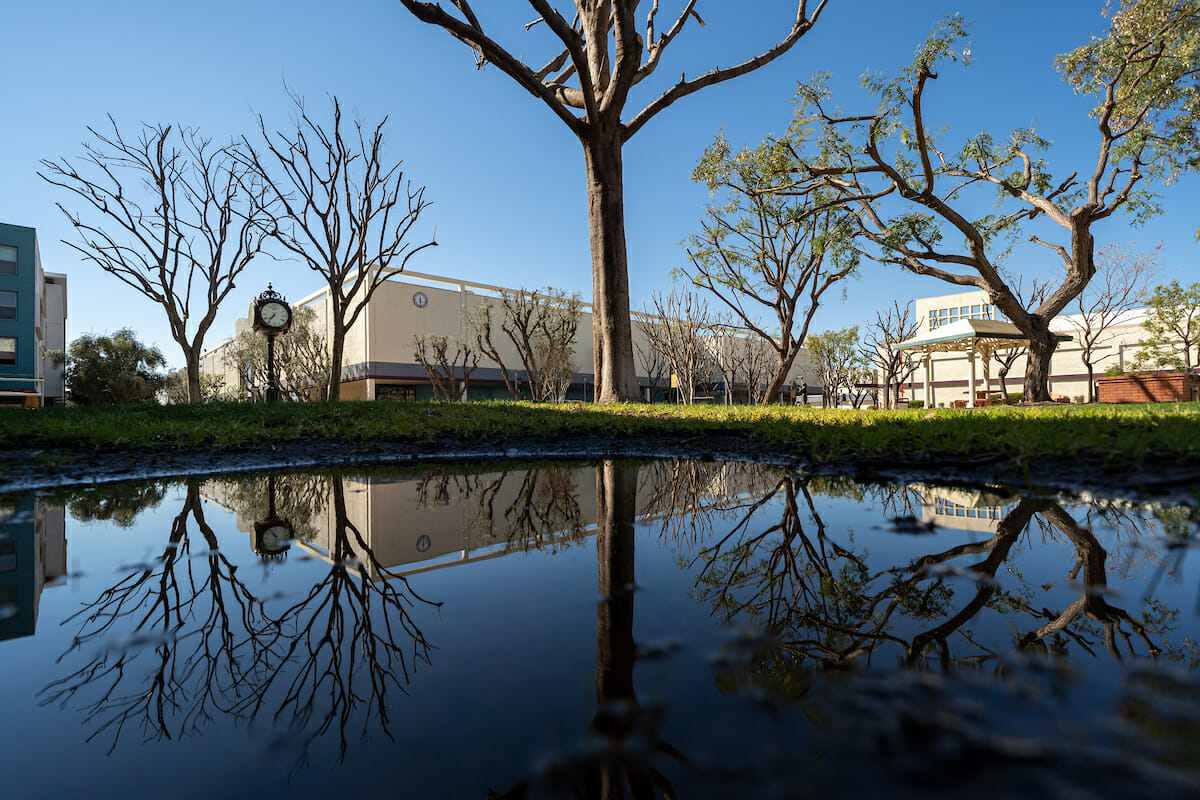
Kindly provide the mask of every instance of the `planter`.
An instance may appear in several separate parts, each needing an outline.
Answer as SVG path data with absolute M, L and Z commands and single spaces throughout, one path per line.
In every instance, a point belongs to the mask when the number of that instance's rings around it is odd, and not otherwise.
M 1200 381 L 1195 374 L 1174 371 L 1115 376 L 1105 376 L 1097 379 L 1099 403 L 1153 402 L 1175 402 L 1200 400 Z

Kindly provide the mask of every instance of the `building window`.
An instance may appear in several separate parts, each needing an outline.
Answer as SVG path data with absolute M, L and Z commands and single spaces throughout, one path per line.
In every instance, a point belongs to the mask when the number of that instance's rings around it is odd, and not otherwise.
M 17 248 L 9 246 L 0 246 L 0 275 L 17 275 Z
M 975 305 L 936 309 L 931 309 L 929 313 L 929 324 L 930 330 L 965 319 L 994 319 L 994 306 L 989 304 Z
M 15 365 L 17 362 L 16 354 L 17 346 L 17 339 L 14 337 L 0 337 L 0 365 Z
M 384 399 L 402 401 L 416 401 L 416 386 L 386 385 L 376 385 L 376 399 L 382 400 Z
M 0 291 L 0 320 L 17 320 L 17 293 L 12 291 Z

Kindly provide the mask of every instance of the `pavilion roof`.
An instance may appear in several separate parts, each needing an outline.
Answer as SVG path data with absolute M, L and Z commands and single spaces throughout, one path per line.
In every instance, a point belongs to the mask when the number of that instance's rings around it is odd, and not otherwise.
M 941 326 L 896 345 L 899 350 L 917 349 L 929 352 L 974 351 L 999 350 L 1029 346 L 1029 340 L 1012 322 L 983 319 L 961 319 L 953 323 Z M 1072 337 L 1056 332 L 1056 337 L 1061 341 L 1070 341 Z

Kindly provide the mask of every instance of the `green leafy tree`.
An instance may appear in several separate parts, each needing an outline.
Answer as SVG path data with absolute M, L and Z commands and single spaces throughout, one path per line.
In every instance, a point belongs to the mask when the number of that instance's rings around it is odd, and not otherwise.
M 859 339 L 859 330 L 856 325 L 840 330 L 823 332 L 809 336 L 805 343 L 823 386 L 823 406 L 837 406 L 840 389 L 845 388 L 848 396 L 855 394 L 854 387 L 870 370 L 862 355 Z
M 1173 280 L 1170 284 L 1157 286 L 1147 302 L 1149 314 L 1143 325 L 1150 336 L 1139 350 L 1134 360 L 1134 370 L 1165 368 L 1189 370 L 1200 362 L 1200 281 L 1185 287 Z
M 142 402 L 153 399 L 164 383 L 164 376 L 156 370 L 167 364 L 159 348 L 144 345 L 138 341 L 133 330 L 124 328 L 109 336 L 88 334 L 80 337 L 72 342 L 65 356 L 67 391 L 71 402 L 80 405 L 107 405 Z
M 174 404 L 189 403 L 187 374 L 186 369 L 180 369 L 166 374 L 163 390 L 168 402 Z M 211 402 L 221 399 L 225 388 L 225 378 L 220 376 L 202 373 L 200 379 L 201 402 Z
M 788 149 L 770 140 L 755 148 L 733 152 L 723 135 L 718 135 L 695 169 L 691 178 L 707 186 L 715 199 L 701 225 L 701 232 L 690 237 L 685 245 L 690 264 L 679 271 L 697 287 L 708 291 L 735 316 L 737 324 L 748 328 L 775 353 L 775 366 L 761 400 L 772 403 L 782 390 L 822 297 L 828 289 L 853 273 L 860 259 L 849 243 L 851 227 L 839 208 L 830 208 L 828 191 L 794 196 L 772 192 L 796 165 Z
M 927 94 L 942 62 L 969 60 L 970 50 L 964 47 L 968 26 L 958 15 L 944 20 L 918 50 L 916 58 L 895 77 L 868 75 L 863 83 L 880 101 L 874 114 L 845 115 L 826 110 L 831 98 L 823 77 L 798 89 L 798 112 L 788 139 L 799 153 L 813 138 L 820 144 L 818 157 L 809 159 L 794 192 L 833 188 L 854 211 L 862 240 L 870 243 L 872 259 L 959 286 L 981 289 L 1030 341 L 1024 388 L 1026 401 L 1048 400 L 1050 359 L 1058 345 L 1049 323 L 1081 293 L 1095 274 L 1093 226 L 1121 210 L 1140 222 L 1161 210 L 1146 184 L 1173 179 L 1181 170 L 1196 169 L 1197 124 L 1200 120 L 1200 0 L 1122 0 L 1104 35 L 1057 59 L 1059 70 L 1075 92 L 1095 97 L 1095 161 L 1055 178 L 1043 154 L 1049 145 L 1033 128 L 1016 129 L 1000 140 L 985 132 L 966 139 L 956 150 L 945 145 L 942 124 L 929 121 Z M 1062 265 L 1062 276 L 1041 301 L 1024 304 L 1002 264 L 1018 233 L 1050 251 Z M 1000 206 L 980 215 L 974 213 L 994 194 Z M 1043 225 L 1057 234 L 1045 237 Z

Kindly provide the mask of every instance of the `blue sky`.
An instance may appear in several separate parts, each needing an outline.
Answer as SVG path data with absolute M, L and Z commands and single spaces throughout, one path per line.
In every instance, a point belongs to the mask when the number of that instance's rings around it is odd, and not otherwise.
M 476 71 L 471 51 L 439 30 L 418 22 L 395 0 L 214 0 L 199 6 L 156 0 L 6 2 L 0 16 L 6 44 L 0 51 L 0 100 L 5 111 L 0 131 L 0 221 L 38 228 L 44 268 L 70 275 L 68 337 L 131 326 L 176 366 L 183 363 L 160 310 L 59 242 L 74 235 L 53 203 L 70 198 L 36 176 L 39 159 L 78 156 L 88 125 L 103 126 L 109 113 L 127 130 L 141 121 L 187 124 L 218 140 L 253 131 L 255 113 L 280 128 L 290 124 L 283 80 L 315 105 L 331 92 L 369 123 L 389 115 L 387 148 L 413 181 L 427 186 L 427 230 L 436 225 L 439 245 L 409 262 L 414 270 L 515 287 L 555 286 L 591 297 L 591 280 L 582 159 L 578 143 L 553 114 L 494 67 Z M 839 105 L 850 112 L 874 107 L 857 85 L 864 70 L 893 71 L 904 63 L 941 15 L 957 12 L 972 21 L 972 66 L 947 68 L 927 98 L 927 114 L 951 142 L 986 128 L 1001 138 L 1011 127 L 1035 126 L 1055 145 L 1048 156 L 1055 175 L 1092 168 L 1096 141 L 1087 99 L 1075 97 L 1053 69 L 1053 59 L 1103 30 L 1100 0 L 1027 3 L 833 0 L 815 29 L 782 58 L 758 72 L 681 100 L 645 126 L 625 148 L 627 230 L 633 306 L 640 309 L 651 291 L 669 288 L 671 271 L 684 263 L 680 243 L 697 228 L 709 197 L 688 177 L 701 152 L 721 127 L 734 145 L 752 144 L 787 127 L 796 81 L 830 70 Z M 709 0 L 698 5 L 707 27 L 690 26 L 665 54 L 655 83 L 635 88 L 630 115 L 683 72 L 692 75 L 756 55 L 784 35 L 796 10 L 791 0 Z M 1120 241 L 1148 249 L 1157 245 L 1164 278 L 1196 279 L 1199 180 L 1189 175 L 1164 191 L 1167 213 L 1135 230 L 1119 215 L 1096 228 L 1097 245 Z M 948 285 L 871 264 L 818 314 L 815 331 L 862 322 L 893 300 L 946 293 Z M 320 278 L 299 264 L 262 260 L 244 273 L 205 344 L 212 346 L 231 333 L 233 322 L 270 280 L 291 300 L 320 288 Z M 543 25 L 526 33 L 521 25 L 534 17 L 523 1 L 481 0 L 475 4 L 499 41 L 535 62 L 550 48 Z M 1017 250 L 1013 265 L 1026 274 L 1051 276 L 1059 270 L 1045 250 L 1030 247 Z M 663 18 L 678 4 L 663 2 Z

